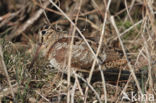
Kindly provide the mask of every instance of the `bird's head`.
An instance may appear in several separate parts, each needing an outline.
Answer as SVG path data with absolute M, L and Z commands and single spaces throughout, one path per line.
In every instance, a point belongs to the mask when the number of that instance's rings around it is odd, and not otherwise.
M 39 32 L 39 44 L 41 45 L 41 49 L 40 49 L 43 55 L 47 55 L 46 54 L 48 51 L 52 46 L 59 38 L 59 37 L 58 33 L 50 26 L 47 25 L 43 26 Z

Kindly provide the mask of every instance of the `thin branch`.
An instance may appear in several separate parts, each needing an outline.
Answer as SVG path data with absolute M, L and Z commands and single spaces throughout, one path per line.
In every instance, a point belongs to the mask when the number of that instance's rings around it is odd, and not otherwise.
M 121 45 L 124 55 L 127 61 L 128 66 L 130 69 L 130 71 L 134 80 L 135 80 L 137 87 L 140 93 L 142 94 L 142 92 L 138 81 L 134 72 L 134 70 L 127 56 L 127 54 L 122 41 L 120 35 L 119 31 L 115 23 L 114 18 L 112 15 L 110 19 L 111 21 L 111 22 L 114 27 L 116 32 Z
M 15 99 L 15 95 L 13 89 L 13 87 L 11 83 L 10 78 L 8 73 L 7 68 L 4 61 L 3 53 L 1 43 L 0 46 L 0 63 L 2 66 L 2 68 L 0 68 L 1 69 L 3 69 L 7 78 L 7 80 L 9 84 L 11 94 L 14 99 Z
M 44 11 L 44 9 L 40 8 L 33 16 L 24 23 L 23 22 L 23 26 L 22 24 L 18 29 L 19 30 L 15 30 L 17 31 L 12 34 L 6 37 L 7 40 L 10 40 L 17 36 L 18 36 L 24 31 L 38 19 Z M 47 2 L 46 2 L 43 4 L 45 9 L 49 4 L 48 0 Z
M 149 52 L 149 48 L 147 42 L 147 41 L 144 36 L 143 34 L 146 33 L 145 32 L 147 23 L 145 22 L 144 21 L 143 33 L 142 32 L 142 37 L 144 41 L 145 49 L 148 59 L 148 72 L 149 70 L 148 74 L 149 84 L 151 90 L 153 86 L 152 74 L 152 70 L 151 72 L 152 68 L 151 63 L 152 65 L 151 60 L 151 56 Z
M 80 2 L 81 3 L 77 4 L 77 8 L 75 9 L 79 9 L 78 10 L 75 20 L 76 24 L 75 22 L 74 28 L 72 32 L 72 38 L 70 44 L 69 53 L 68 64 L 67 68 L 68 66 L 68 78 L 67 76 L 68 84 L 68 92 L 67 99 L 67 103 L 70 103 L 70 84 L 71 80 L 70 82 L 71 74 L 71 64 L 72 54 L 73 44 L 76 30 L 76 26 L 79 15 L 81 7 L 82 1 L 83 0 L 80 0 Z
M 2 98 L 11 94 L 12 94 L 11 90 L 12 92 L 11 88 L 5 88 L 1 90 L 0 95 L 0 101 L 1 99 Z M 18 85 L 19 84 L 16 84 L 12 85 L 12 86 L 14 94 L 15 93 L 17 93 L 19 88 Z
M 99 45 L 95 56 L 96 56 L 97 59 L 97 55 L 98 56 L 102 45 L 103 37 L 104 35 L 106 22 L 109 8 L 111 3 L 111 0 L 109 0 L 107 5 L 104 19 L 102 30 L 99 42 Z M 88 83 L 90 83 L 92 76 L 95 66 L 96 62 L 96 59 L 94 59 L 91 69 L 89 75 Z M 105 96 L 105 102 L 107 102 L 107 97 L 106 88 L 105 84 L 103 84 L 104 88 Z M 85 100 L 86 102 L 88 92 L 88 88 L 87 86 L 85 93 L 85 97 L 86 95 Z M 104 82 L 104 78 L 103 73 L 101 73 L 103 78 L 103 83 L 106 83 Z M 101 68 L 100 66 L 99 68 Z
M 102 102 L 99 95 L 90 83 L 88 83 L 85 79 L 74 72 L 73 73 L 74 75 L 79 78 L 84 82 L 87 84 L 87 85 L 94 93 L 99 102 L 102 103 Z

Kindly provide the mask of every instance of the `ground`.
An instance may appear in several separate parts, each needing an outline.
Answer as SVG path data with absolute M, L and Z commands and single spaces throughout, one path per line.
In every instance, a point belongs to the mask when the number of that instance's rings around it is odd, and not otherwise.
M 61 102 L 59 103 L 74 102 L 79 103 L 83 102 L 88 103 L 94 102 L 96 103 L 100 102 L 102 103 L 107 101 L 110 102 L 141 102 L 141 99 L 138 99 L 141 94 L 150 95 L 152 99 L 146 98 L 148 102 L 155 101 L 156 95 L 155 96 L 156 82 L 156 68 L 155 64 L 156 48 L 156 34 L 155 17 L 156 5 L 154 1 L 146 0 L 142 1 L 136 0 L 135 2 L 128 0 L 75 0 L 55 0 L 55 3 L 50 0 L 23 0 L 23 3 L 19 0 L 1 0 L 0 3 L 0 25 L 0 101 L 3 103 L 12 103 L 10 102 L 23 103 L 27 102 L 30 103 L 42 103 L 50 102 L 54 103 Z M 103 73 L 99 72 L 93 73 L 90 83 L 88 78 L 89 74 L 83 73 L 76 73 L 71 74 L 71 82 L 69 82 L 68 73 L 64 73 L 53 67 L 51 67 L 48 59 L 42 56 L 40 50 L 37 49 L 40 44 L 39 39 L 39 32 L 44 25 L 50 25 L 58 32 L 62 32 L 70 35 L 75 30 L 75 24 L 78 29 L 76 29 L 75 35 L 83 39 L 82 35 L 86 38 L 97 42 L 102 38 L 101 43 L 113 48 L 118 51 L 120 55 L 126 59 L 128 70 L 122 70 L 117 68 L 113 68 L 110 70 L 103 71 Z M 125 94 L 122 93 L 126 93 L 129 98 L 128 100 L 122 98 Z M 133 92 L 136 96 L 134 101 L 132 97 Z M 104 74 L 104 78 L 101 78 L 101 74 Z M 87 92 L 87 87 L 89 88 Z

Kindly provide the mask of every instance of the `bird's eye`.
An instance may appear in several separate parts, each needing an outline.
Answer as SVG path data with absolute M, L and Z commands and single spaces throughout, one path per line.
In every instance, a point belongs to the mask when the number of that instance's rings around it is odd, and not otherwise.
M 40 32 L 42 33 L 40 34 L 45 35 L 46 33 L 46 31 L 44 30 Z

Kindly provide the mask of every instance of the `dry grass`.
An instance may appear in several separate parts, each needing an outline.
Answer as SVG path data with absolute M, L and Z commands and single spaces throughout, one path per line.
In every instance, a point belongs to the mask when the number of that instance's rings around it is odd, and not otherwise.
M 119 103 L 120 102 L 132 102 L 132 100 L 122 100 L 123 93 L 130 93 L 151 95 L 154 96 L 154 103 L 156 96 L 155 90 L 156 88 L 156 64 L 155 66 L 156 58 L 156 31 L 155 20 L 156 3 L 151 0 L 130 0 L 132 1 L 124 0 L 79 0 L 75 1 L 67 0 L 63 1 L 55 0 L 56 1 L 48 0 L 45 2 L 41 0 L 25 0 L 25 2 L 10 0 L 2 0 L 0 3 L 0 11 L 4 11 L 0 15 L 0 82 L 0 101 L 4 103 L 12 102 L 21 103 L 29 102 L 30 103 L 40 103 L 44 102 L 53 103 L 58 102 L 63 103 L 88 103 L 92 102 L 96 103 L 98 102 L 102 103 L 113 102 Z M 72 71 L 70 67 L 72 55 L 69 56 L 68 65 L 68 71 L 65 73 L 49 66 L 49 62 L 46 57 L 42 57 L 40 50 L 38 49 L 39 39 L 38 30 L 45 24 L 52 25 L 57 31 L 67 32 L 72 35 L 71 43 L 69 51 L 71 54 L 72 50 L 72 45 L 74 41 L 74 35 L 78 36 L 84 40 L 95 58 L 89 74 L 77 73 Z M 102 44 L 109 46 L 118 50 L 123 54 L 127 61 L 127 67 L 129 70 L 119 70 L 114 67 L 111 71 L 107 70 L 103 71 L 103 65 L 102 68 L 98 59 L 99 51 Z M 99 44 L 96 51 L 94 52 L 86 38 L 91 38 Z M 98 63 L 99 72 L 97 74 L 93 72 Z M 142 101 L 138 100 L 136 101 L 140 102 Z

